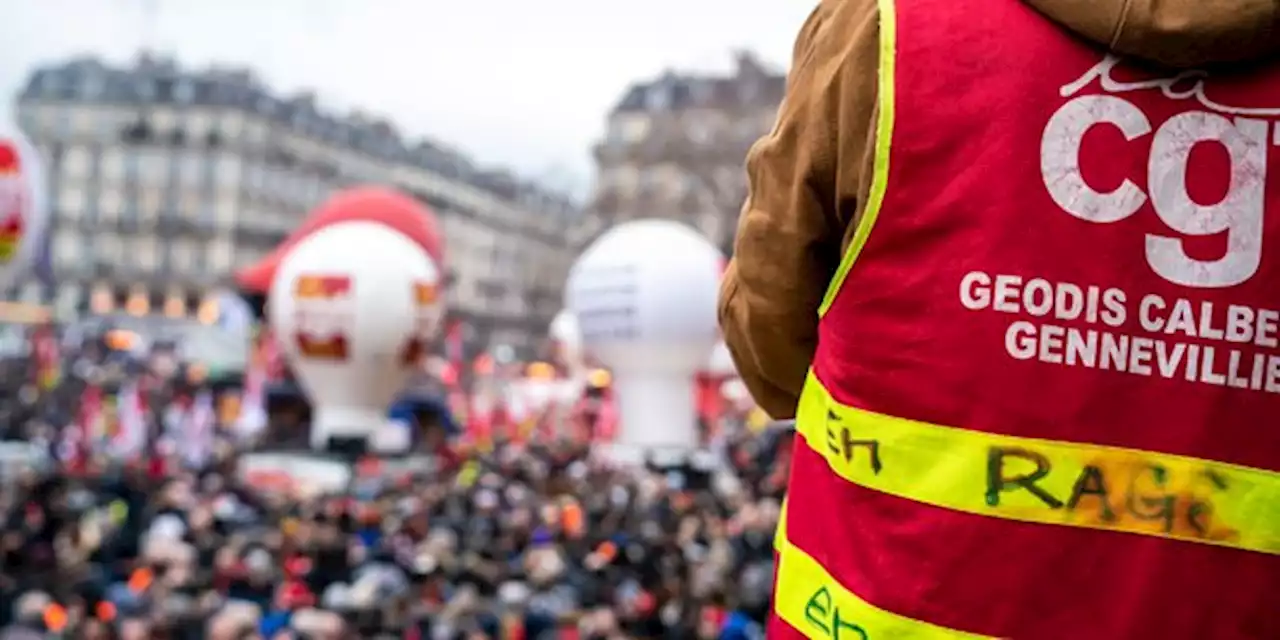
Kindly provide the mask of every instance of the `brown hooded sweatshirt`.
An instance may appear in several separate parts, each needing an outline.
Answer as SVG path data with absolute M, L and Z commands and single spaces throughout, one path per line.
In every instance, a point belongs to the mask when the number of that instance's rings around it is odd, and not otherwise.
M 739 222 L 734 255 L 722 284 L 719 315 L 725 339 L 745 383 L 761 407 L 774 418 L 792 418 L 816 344 L 818 309 L 824 293 L 852 237 L 871 186 L 878 59 L 879 26 L 876 0 L 822 0 L 803 27 L 795 46 L 787 93 L 774 131 L 756 144 L 746 161 L 751 189 Z M 1192 67 L 1267 59 L 1280 53 L 1280 0 L 1024 0 L 1054 22 L 1112 51 L 1175 67 Z

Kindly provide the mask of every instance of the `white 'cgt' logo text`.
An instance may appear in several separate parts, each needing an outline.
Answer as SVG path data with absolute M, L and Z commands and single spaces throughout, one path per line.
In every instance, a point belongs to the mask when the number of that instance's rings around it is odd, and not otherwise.
M 1060 88 L 1062 97 L 1070 98 L 1097 80 L 1106 94 L 1075 97 L 1061 107 L 1047 123 L 1041 142 L 1041 171 L 1050 196 L 1064 211 L 1083 220 L 1101 223 L 1118 222 L 1136 213 L 1149 198 L 1156 213 L 1171 230 L 1188 237 L 1228 233 L 1226 254 L 1216 260 L 1201 260 L 1188 256 L 1178 235 L 1146 234 L 1145 255 L 1150 267 L 1161 277 L 1184 286 L 1208 288 L 1230 287 L 1246 281 L 1256 273 L 1261 261 L 1267 163 L 1269 146 L 1280 146 L 1280 127 L 1273 127 L 1272 119 L 1280 119 L 1280 108 L 1244 108 L 1218 103 L 1205 94 L 1206 71 L 1188 70 L 1170 78 L 1126 82 L 1115 80 L 1110 73 L 1121 59 L 1109 55 L 1080 78 Z M 1204 109 L 1185 112 L 1168 119 L 1155 132 L 1148 161 L 1147 192 L 1127 178 L 1113 191 L 1101 193 L 1085 182 L 1080 165 L 1080 150 L 1085 134 L 1094 126 L 1111 125 L 1132 141 L 1152 133 L 1152 123 L 1137 106 L 1116 94 L 1159 89 L 1168 99 L 1197 101 Z M 1198 144 L 1212 142 L 1223 146 L 1230 160 L 1230 182 L 1225 198 L 1213 205 L 1198 204 L 1189 194 L 1186 179 L 1191 151 Z

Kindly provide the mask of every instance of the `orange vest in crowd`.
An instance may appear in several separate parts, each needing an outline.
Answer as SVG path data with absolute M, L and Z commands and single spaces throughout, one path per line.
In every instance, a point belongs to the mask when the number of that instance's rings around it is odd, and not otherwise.
M 797 413 L 797 439 L 789 496 L 777 541 L 778 567 L 772 638 L 897 638 L 1280 639 L 1280 159 L 1280 66 L 1241 75 L 1144 72 L 1065 33 L 1020 1 L 882 0 L 879 104 L 873 187 L 858 229 L 821 308 L 819 347 Z

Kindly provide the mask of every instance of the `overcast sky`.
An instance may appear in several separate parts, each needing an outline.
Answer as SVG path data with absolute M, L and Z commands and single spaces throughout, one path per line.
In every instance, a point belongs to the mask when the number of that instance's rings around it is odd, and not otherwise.
M 388 117 L 409 134 L 424 134 L 466 151 L 482 164 L 511 166 L 523 175 L 582 188 L 590 179 L 589 145 L 601 134 L 605 113 L 631 82 L 660 74 L 664 69 L 725 70 L 731 66 L 733 48 L 749 48 L 780 69 L 787 62 L 794 36 L 815 0 L 265 0 L 0 0 L 0 92 L 11 97 L 33 65 L 89 52 L 120 63 L 145 46 L 175 55 L 181 64 L 238 63 L 249 65 L 270 85 L 284 92 L 314 87 L 323 102 L 342 108 L 356 107 Z

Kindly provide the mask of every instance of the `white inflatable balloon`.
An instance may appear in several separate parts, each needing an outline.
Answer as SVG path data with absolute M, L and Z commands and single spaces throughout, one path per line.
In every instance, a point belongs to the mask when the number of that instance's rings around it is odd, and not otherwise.
M 0 287 L 7 287 L 29 269 L 39 253 L 40 245 L 45 241 L 48 218 L 47 194 L 42 162 L 36 150 L 19 130 L 10 124 L 0 127 Z
M 625 462 L 638 462 L 647 457 L 662 465 L 682 461 L 698 446 L 692 376 L 704 367 L 717 339 L 716 300 L 720 277 L 721 253 L 691 227 L 669 220 L 637 220 L 613 228 L 591 245 L 571 270 L 567 287 L 568 306 L 578 318 L 585 347 L 613 372 L 620 417 L 620 431 L 614 456 Z
M 268 296 L 268 320 L 294 373 L 314 407 L 311 434 L 312 448 L 325 449 L 331 437 L 371 439 L 385 421 L 388 408 L 417 367 L 426 344 L 439 332 L 444 310 L 439 267 L 418 245 L 392 228 L 372 222 L 352 221 L 321 228 L 295 245 L 280 264 Z

